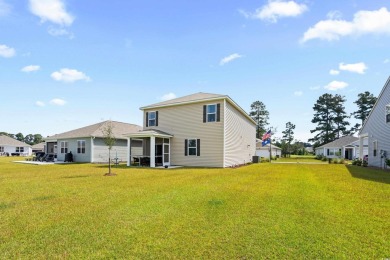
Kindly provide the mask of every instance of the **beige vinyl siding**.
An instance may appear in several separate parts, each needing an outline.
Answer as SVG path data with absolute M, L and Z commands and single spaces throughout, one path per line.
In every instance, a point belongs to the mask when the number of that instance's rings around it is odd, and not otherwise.
M 252 161 L 252 156 L 255 155 L 256 147 L 256 128 L 254 123 L 252 122 L 228 102 L 226 102 L 226 110 L 225 143 L 225 162 L 224 167 L 229 167 L 235 165 L 244 164 Z
M 93 156 L 94 154 L 93 162 L 96 163 L 107 163 L 108 161 L 109 154 L 108 150 L 108 146 L 104 144 L 104 139 L 102 138 L 95 138 L 94 141 L 94 151 Z M 112 159 L 116 157 L 117 156 L 122 162 L 126 162 L 127 160 L 127 138 L 126 140 L 122 139 L 117 139 L 115 144 L 112 148 L 111 153 L 111 157 Z
M 174 136 L 171 140 L 170 146 L 171 156 L 171 165 L 210 167 L 223 167 L 223 153 L 224 99 L 210 102 L 204 102 L 152 109 L 144 111 L 144 129 L 157 129 L 168 133 Z M 203 105 L 214 104 L 220 104 L 220 122 L 215 122 L 203 123 Z M 185 156 L 185 139 L 200 139 L 200 156 Z M 145 123 L 146 113 L 150 111 L 158 111 L 158 126 L 150 127 L 146 127 Z

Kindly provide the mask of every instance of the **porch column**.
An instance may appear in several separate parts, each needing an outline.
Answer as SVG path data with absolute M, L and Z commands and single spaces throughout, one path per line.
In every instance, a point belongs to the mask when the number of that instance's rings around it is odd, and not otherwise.
M 155 136 L 151 136 L 150 139 L 150 167 L 155 167 Z
M 127 166 L 130 166 L 131 164 L 131 138 L 127 138 L 127 158 L 128 158 L 127 162 Z
M 359 158 L 362 159 L 363 159 L 363 141 L 364 137 L 360 136 L 359 137 Z

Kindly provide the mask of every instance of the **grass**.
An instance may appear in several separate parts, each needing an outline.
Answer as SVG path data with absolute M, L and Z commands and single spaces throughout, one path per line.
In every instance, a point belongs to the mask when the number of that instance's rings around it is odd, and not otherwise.
M 0 259 L 97 258 L 135 258 L 139 259 L 162 258 L 256 259 L 263 258 L 327 258 L 378 259 L 390 257 L 390 186 L 390 172 L 354 166 L 337 165 L 281 164 L 256 164 L 234 169 L 156 169 L 119 167 L 112 170 L 119 175 L 115 177 L 103 177 L 108 168 L 98 165 L 84 164 L 37 166 L 11 163 L 9 158 L 0 158 Z

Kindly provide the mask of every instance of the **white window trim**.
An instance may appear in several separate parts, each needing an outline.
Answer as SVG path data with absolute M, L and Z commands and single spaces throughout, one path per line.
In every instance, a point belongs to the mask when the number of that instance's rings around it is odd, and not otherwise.
M 387 121 L 388 115 L 390 115 L 390 104 L 386 105 L 386 112 L 385 110 L 386 114 L 385 112 L 386 118 L 385 117 L 386 123 L 390 123 L 390 121 Z
M 187 148 L 187 155 L 190 156 L 197 156 L 198 147 L 197 146 L 197 139 L 199 138 L 190 138 L 188 139 Z M 190 147 L 190 140 L 195 140 L 195 147 Z M 190 148 L 193 148 L 191 149 L 195 148 L 195 154 L 191 155 L 189 151 L 190 151 Z
M 217 105 L 216 103 L 214 104 L 207 104 L 206 107 L 206 122 L 209 123 L 217 122 Z M 214 113 L 209 113 L 208 111 L 208 107 L 211 106 L 215 106 L 215 111 Z M 209 119 L 208 115 L 212 115 L 213 114 L 216 116 L 214 118 L 216 119 L 213 121 L 209 121 Z
M 85 154 L 86 152 L 86 140 L 77 140 L 77 153 L 80 154 Z M 84 147 L 82 144 L 80 148 L 79 143 L 80 141 L 83 145 L 84 143 Z M 81 152 L 79 152 L 79 149 L 81 149 Z M 84 148 L 84 153 L 82 149 Z
M 65 154 L 68 153 L 68 141 L 61 141 L 60 144 L 60 152 L 61 154 Z
M 148 127 L 153 126 L 151 127 L 156 126 L 156 111 L 149 111 L 148 114 Z M 154 119 L 150 119 L 150 117 L 153 112 L 154 114 Z M 154 121 L 154 125 L 149 124 L 151 123 L 149 122 Z

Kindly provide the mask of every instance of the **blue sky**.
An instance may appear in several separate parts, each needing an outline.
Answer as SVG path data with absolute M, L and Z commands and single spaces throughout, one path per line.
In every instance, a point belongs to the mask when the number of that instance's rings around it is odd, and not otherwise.
M 308 131 L 316 127 L 310 122 L 313 116 L 312 108 L 319 96 L 325 93 L 338 94 L 347 97 L 346 109 L 349 114 L 356 110 L 355 102 L 358 94 L 367 90 L 378 96 L 390 73 L 390 4 L 388 0 L 300 1 L 269 1 L 257 0 L 231 1 L 130 1 L 24 0 L 0 0 L 0 112 L 1 131 L 13 133 L 52 135 L 109 119 L 142 125 L 142 114 L 139 107 L 158 102 L 168 98 L 178 97 L 198 92 L 227 94 L 249 113 L 251 103 L 257 100 L 263 101 L 270 113 L 270 126 L 278 127 L 276 136 L 280 136 L 288 120 L 296 125 L 295 138 L 304 142 L 313 135 Z

